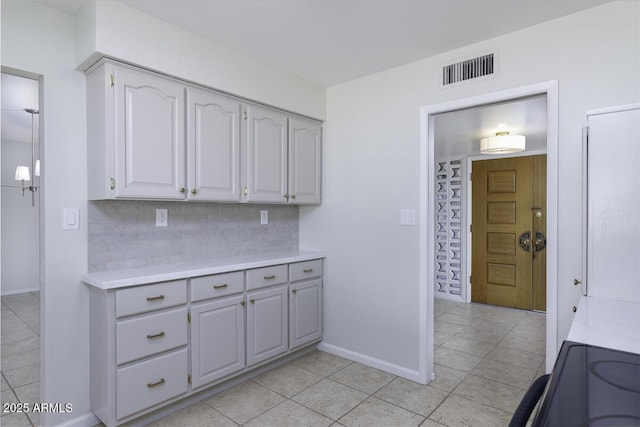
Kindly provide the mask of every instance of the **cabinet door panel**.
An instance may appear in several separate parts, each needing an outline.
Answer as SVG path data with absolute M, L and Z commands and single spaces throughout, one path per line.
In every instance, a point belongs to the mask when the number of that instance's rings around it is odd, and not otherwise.
M 262 291 L 247 293 L 248 302 L 247 307 L 247 366 L 260 362 L 287 351 L 288 347 L 288 332 L 287 315 L 288 309 L 287 298 L 288 286 L 281 286 Z
M 313 122 L 292 117 L 289 121 L 289 183 L 288 188 L 292 204 L 319 204 L 321 200 L 321 127 Z
M 222 299 L 192 307 L 191 340 L 192 382 L 194 388 L 224 377 L 245 367 L 244 308 L 241 303 L 244 299 L 243 295 Z
M 294 348 L 321 338 L 323 333 L 322 298 L 322 279 L 313 280 L 290 285 L 290 348 Z
M 185 172 L 184 159 L 184 90 L 182 86 L 172 81 L 156 77 L 152 75 L 123 68 L 117 68 L 115 77 L 116 141 L 115 147 L 116 169 L 115 197 L 156 198 L 181 199 L 185 197 L 179 190 L 184 186 Z
M 287 203 L 287 119 L 285 115 L 263 108 L 252 106 L 247 108 L 248 117 L 247 134 L 247 201 Z
M 240 103 L 224 96 L 196 89 L 188 89 L 188 130 L 189 198 L 197 200 L 240 201 L 240 148 L 239 123 Z

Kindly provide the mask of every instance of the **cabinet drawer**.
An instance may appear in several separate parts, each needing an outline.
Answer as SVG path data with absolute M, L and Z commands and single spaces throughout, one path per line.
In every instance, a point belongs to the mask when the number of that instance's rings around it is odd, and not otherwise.
M 278 265 L 247 270 L 246 275 L 247 290 L 257 289 L 279 284 L 286 283 L 288 280 L 288 269 L 286 263 L 282 265 Z
M 289 276 L 291 282 L 322 276 L 323 272 L 323 262 L 320 258 L 319 260 L 313 260 L 289 264 Z
M 186 303 L 187 297 L 186 280 L 178 280 L 176 281 L 166 282 L 149 285 L 141 286 L 120 290 L 116 290 L 116 317 L 121 317 L 155 310 L 183 304 Z
M 118 322 L 116 328 L 116 361 L 118 365 L 158 353 L 187 344 L 187 308 L 182 308 L 168 312 L 155 313 L 138 318 Z
M 135 364 L 124 368 L 118 369 L 116 374 L 117 388 L 116 398 L 117 418 L 121 419 L 142 410 L 187 392 L 188 372 L 188 355 L 187 348 L 179 351 Z
M 238 293 L 244 291 L 244 272 L 241 271 L 227 273 L 198 277 L 190 279 L 191 285 L 191 301 L 193 302 Z

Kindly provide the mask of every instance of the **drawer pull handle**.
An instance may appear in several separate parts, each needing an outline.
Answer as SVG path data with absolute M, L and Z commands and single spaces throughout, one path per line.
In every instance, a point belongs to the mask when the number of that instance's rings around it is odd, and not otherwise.
M 307 273 L 313 272 L 313 269 L 311 268 L 307 269 L 302 270 L 304 271 L 302 272 Z
M 164 332 L 160 332 L 160 333 L 149 335 L 147 335 L 147 338 L 151 340 L 152 339 L 161 338 L 165 336 L 165 334 Z
M 264 276 L 264 279 L 267 280 L 271 280 L 276 278 L 276 275 L 270 275 L 268 276 Z
M 154 383 L 148 383 L 147 386 L 148 388 L 152 388 L 165 384 L 165 380 L 166 379 L 162 378 L 160 380 Z
M 152 297 L 148 297 L 145 299 L 149 302 L 160 301 L 164 300 L 165 296 L 163 295 L 158 295 L 160 296 Z
M 223 289 L 228 287 L 228 284 L 224 283 L 226 284 L 214 285 L 213 288 L 216 289 Z

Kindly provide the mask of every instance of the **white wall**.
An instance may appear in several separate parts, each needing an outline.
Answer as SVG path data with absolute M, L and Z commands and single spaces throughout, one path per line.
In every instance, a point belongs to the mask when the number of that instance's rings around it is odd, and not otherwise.
M 325 279 L 325 349 L 412 374 L 418 372 L 418 281 L 419 263 L 428 261 L 418 259 L 418 227 L 399 226 L 400 208 L 418 208 L 420 107 L 555 79 L 559 80 L 559 203 L 558 340 L 565 338 L 573 315 L 571 308 L 576 302 L 572 293 L 573 279 L 582 275 L 581 127 L 586 123 L 585 111 L 598 107 L 636 102 L 640 99 L 640 3 L 619 1 L 407 65 L 328 88 L 324 159 L 323 205 L 301 209 L 300 244 L 302 248 L 320 248 L 327 251 Z M 499 75 L 495 78 L 447 89 L 439 88 L 441 66 L 496 49 L 499 54 Z
M 2 192 L 1 203 L 1 257 L 0 278 L 2 295 L 21 293 L 38 290 L 40 286 L 38 262 L 39 256 L 39 192 L 35 192 L 34 203 L 32 207 L 32 193 L 28 191 L 23 192 L 18 188 L 21 184 L 14 179 L 17 165 L 29 166 L 32 181 L 24 182 L 26 186 L 39 185 L 39 178 L 34 176 L 31 162 L 32 140 L 32 128 L 35 142 L 34 153 L 38 157 L 38 130 L 39 116 L 35 114 L 32 127 L 32 115 L 22 110 L 26 108 L 39 109 L 39 82 L 35 80 L 2 72 L 1 89 L 2 93 L 1 160 Z
M 140 13 L 117 2 L 101 1 L 96 5 L 91 2 L 78 19 L 30 0 L 1 0 L 2 65 L 44 75 L 44 89 L 41 120 L 44 137 L 43 175 L 46 187 L 41 195 L 44 199 L 44 285 L 42 293 L 41 330 L 41 402 L 73 403 L 73 413 L 41 415 L 42 425 L 54 425 L 72 420 L 80 426 L 96 420 L 89 412 L 89 380 L 88 289 L 80 281 L 80 275 L 87 271 L 86 104 L 85 76 L 76 69 L 79 63 L 78 57 L 89 54 L 86 49 L 95 48 L 109 55 L 184 78 L 189 79 L 261 102 L 320 118 L 325 116 L 325 90 L 320 87 L 214 45 L 197 36 Z M 64 207 L 78 207 L 81 213 L 79 231 L 62 231 L 62 213 Z M 93 6 L 98 10 L 92 19 L 85 16 Z M 92 31 L 93 20 L 100 21 Z
M 38 291 L 40 287 L 38 265 L 39 243 L 38 229 L 39 219 L 38 213 L 39 205 L 36 193 L 35 206 L 32 207 L 31 191 L 25 191 L 23 196 L 20 188 L 2 188 L 1 193 L 2 212 L 1 216 L 2 224 L 1 295 L 8 295 L 34 291 Z M 14 178 L 16 165 L 27 165 L 31 162 L 30 151 L 26 153 L 26 148 L 31 148 L 23 143 L 2 141 L 2 168 L 3 184 L 14 185 L 21 185 Z M 25 182 L 27 188 L 32 182 Z
M 46 187 L 41 195 L 44 199 L 44 279 L 46 283 L 42 290 L 41 333 L 43 337 L 41 344 L 41 402 L 69 402 L 73 404 L 74 414 L 41 414 L 45 424 L 54 424 L 66 418 L 85 413 L 88 409 L 88 291 L 78 278 L 87 268 L 86 196 L 86 155 L 85 82 L 83 74 L 75 70 L 74 39 L 74 21 L 72 17 L 45 6 L 22 0 L 3 0 L 2 5 L 2 65 L 39 74 L 44 76 L 44 87 L 41 122 L 44 135 L 42 171 Z M 62 212 L 64 207 L 78 207 L 81 213 L 81 229 L 77 231 L 62 231 Z
M 239 96 L 244 97 L 283 109 L 323 120 L 326 114 L 326 96 L 324 87 L 285 73 L 275 67 L 257 61 L 221 46 L 194 33 L 187 31 L 116 1 L 90 0 L 79 13 L 78 25 L 79 33 L 77 49 L 77 64 L 89 65 L 102 55 L 106 55 L 192 81 Z

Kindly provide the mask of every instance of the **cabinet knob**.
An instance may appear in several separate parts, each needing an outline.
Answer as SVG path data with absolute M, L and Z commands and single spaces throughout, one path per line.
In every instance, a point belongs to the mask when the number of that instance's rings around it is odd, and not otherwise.
M 191 190 L 191 193 L 195 195 L 197 192 L 197 191 L 195 188 Z
M 576 286 L 582 283 L 581 281 L 576 278 L 575 280 L 574 278 L 574 285 Z
M 288 200 L 289 199 L 289 195 L 287 194 L 286 193 L 283 197 Z
M 295 194 L 293 195 L 291 195 L 291 199 L 294 199 L 295 201 L 296 197 Z
M 250 299 L 250 303 L 253 304 L 255 304 L 255 300 L 254 299 Z
M 297 290 L 296 289 L 292 289 L 291 293 L 292 292 L 294 294 L 298 293 L 297 292 Z
M 186 191 L 187 190 L 183 187 L 182 186 L 179 190 L 180 193 L 185 193 Z
M 239 303 L 244 307 L 246 304 L 246 303 L 244 300 Z
M 575 313 L 577 311 L 577 307 L 575 306 L 573 306 L 572 311 Z

